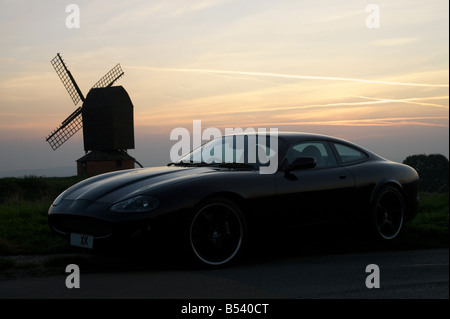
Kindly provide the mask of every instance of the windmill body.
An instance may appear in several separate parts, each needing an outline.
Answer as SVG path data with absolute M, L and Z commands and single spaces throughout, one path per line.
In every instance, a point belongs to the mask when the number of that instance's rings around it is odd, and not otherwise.
M 46 139 L 54 151 L 57 149 L 83 127 L 83 133 L 84 147 L 86 154 L 81 158 L 77 160 L 77 171 L 79 176 L 91 176 L 117 170 L 134 168 L 135 159 L 128 154 L 126 150 L 135 148 L 134 139 L 133 105 L 127 91 L 121 86 L 112 86 L 123 74 L 119 63 L 95 84 L 85 98 L 72 75 L 59 54 L 51 62 L 75 105 L 82 101 L 82 106 L 78 108 L 63 121 L 60 126 L 51 133 Z
M 96 150 L 102 151 L 120 149 L 134 149 L 133 109 L 133 105 L 125 89 L 121 86 L 92 89 L 88 94 L 82 109 L 84 148 L 86 152 Z

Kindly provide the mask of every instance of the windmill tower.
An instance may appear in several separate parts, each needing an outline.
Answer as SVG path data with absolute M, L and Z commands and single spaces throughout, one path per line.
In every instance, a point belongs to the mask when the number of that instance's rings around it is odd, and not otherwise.
M 134 168 L 135 159 L 126 153 L 128 149 L 134 149 L 134 138 L 133 105 L 128 94 L 122 86 L 111 86 L 124 74 L 119 63 L 97 82 L 90 90 L 85 98 L 59 53 L 51 62 L 76 107 L 81 100 L 82 105 L 66 118 L 46 139 L 53 150 L 57 149 L 83 127 L 83 133 L 84 147 L 86 154 L 77 161 L 77 171 L 79 176 L 93 176 L 102 173 L 124 169 Z

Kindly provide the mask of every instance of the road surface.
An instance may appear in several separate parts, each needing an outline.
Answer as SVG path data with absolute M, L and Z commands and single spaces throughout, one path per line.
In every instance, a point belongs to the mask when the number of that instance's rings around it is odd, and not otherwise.
M 147 269 L 126 267 L 122 270 L 118 268 L 114 271 L 84 273 L 81 266 L 79 270 L 79 288 L 66 288 L 66 279 L 74 274 L 61 269 L 61 275 L 12 279 L 4 278 L 0 280 L 0 298 L 29 299 L 53 298 L 62 299 L 84 298 L 157 299 L 290 299 L 370 299 L 374 298 L 393 299 L 401 298 L 428 299 L 449 299 L 449 249 L 426 250 L 374 252 L 332 255 L 278 257 L 273 260 L 251 260 L 229 268 L 212 270 L 193 270 L 158 267 Z M 368 265 L 376 265 L 378 272 L 371 268 L 366 270 Z M 380 287 L 367 288 L 376 284 Z

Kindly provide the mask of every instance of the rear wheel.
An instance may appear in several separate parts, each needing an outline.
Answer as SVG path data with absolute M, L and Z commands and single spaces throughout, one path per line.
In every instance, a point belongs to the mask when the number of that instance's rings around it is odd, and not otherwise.
M 189 222 L 188 235 L 188 249 L 192 257 L 201 264 L 214 267 L 226 265 L 237 259 L 241 253 L 245 244 L 247 231 L 244 217 L 238 206 L 228 199 L 220 198 L 216 198 L 206 202 L 198 208 Z
M 387 241 L 394 239 L 398 236 L 403 226 L 405 211 L 405 206 L 403 197 L 399 190 L 392 186 L 386 186 L 381 189 L 376 196 L 372 205 L 372 223 L 375 236 L 379 239 Z

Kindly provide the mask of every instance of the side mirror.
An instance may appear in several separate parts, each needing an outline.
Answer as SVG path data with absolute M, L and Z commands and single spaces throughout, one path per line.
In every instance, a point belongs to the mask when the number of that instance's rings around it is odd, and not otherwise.
M 315 167 L 317 163 L 315 158 L 313 157 L 298 157 L 287 167 L 286 172 L 295 171 L 293 170 L 308 169 L 313 168 Z

